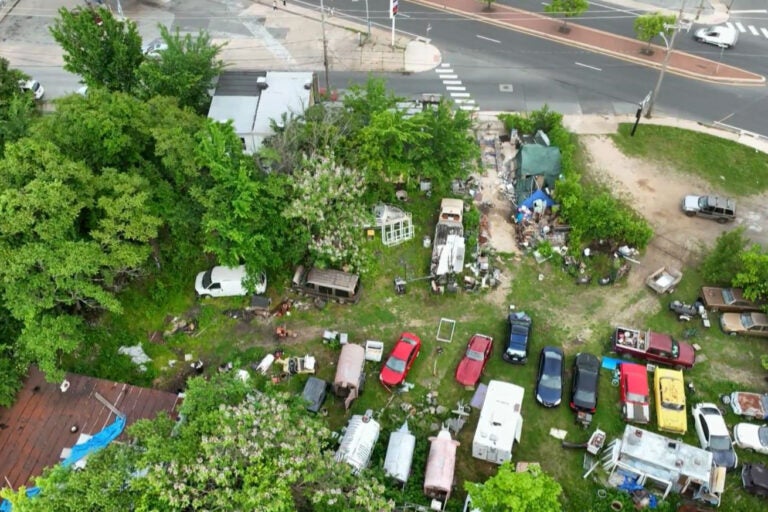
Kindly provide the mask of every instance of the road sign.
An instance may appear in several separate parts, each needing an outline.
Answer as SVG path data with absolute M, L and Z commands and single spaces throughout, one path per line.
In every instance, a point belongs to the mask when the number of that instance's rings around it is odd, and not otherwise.
M 652 96 L 652 91 L 650 91 L 642 101 L 639 106 L 644 110 L 650 101 Z
M 397 14 L 398 12 L 398 0 L 390 0 L 390 18 L 394 18 Z

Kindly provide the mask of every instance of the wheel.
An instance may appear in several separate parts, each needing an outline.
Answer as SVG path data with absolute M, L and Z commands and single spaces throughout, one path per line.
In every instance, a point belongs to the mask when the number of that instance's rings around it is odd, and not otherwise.
M 210 299 L 211 297 L 211 295 L 209 294 L 202 294 L 198 297 L 202 300 Z
M 738 334 L 735 332 L 729 332 L 728 334 L 733 337 L 734 337 Z
M 717 221 L 718 223 L 723 224 L 727 223 L 728 221 L 728 219 L 724 218 L 718 218 Z
M 689 217 L 694 217 L 696 215 L 695 212 L 691 211 L 687 211 L 686 210 L 685 215 Z

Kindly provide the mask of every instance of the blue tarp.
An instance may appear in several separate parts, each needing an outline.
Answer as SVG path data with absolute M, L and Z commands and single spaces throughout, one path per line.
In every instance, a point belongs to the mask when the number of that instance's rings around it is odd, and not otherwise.
M 602 363 L 601 364 L 602 368 L 610 370 L 615 370 L 618 366 L 619 363 L 624 362 L 620 359 L 611 358 L 607 357 L 603 357 L 602 359 Z
M 546 207 L 550 207 L 555 204 L 554 200 L 547 194 L 542 190 L 539 189 L 534 192 L 520 204 L 524 206 L 531 210 L 533 210 L 534 201 L 539 200 L 544 200 Z
M 72 447 L 70 455 L 61 463 L 64 467 L 68 467 L 94 452 L 98 451 L 105 447 L 120 435 L 124 429 L 126 421 L 125 416 L 118 416 L 114 422 L 95 435 L 85 442 Z M 0 512 L 11 512 L 12 508 L 11 503 L 4 499 L 0 504 Z M 37 496 L 41 491 L 37 486 L 26 490 L 26 495 L 29 497 Z

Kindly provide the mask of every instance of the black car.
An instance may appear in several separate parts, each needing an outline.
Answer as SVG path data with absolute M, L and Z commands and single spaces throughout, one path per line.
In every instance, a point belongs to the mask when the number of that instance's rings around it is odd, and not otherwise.
M 531 318 L 523 310 L 508 314 L 508 333 L 507 342 L 502 357 L 507 362 L 512 363 L 523 364 L 527 362 L 528 355 L 529 341 L 532 324 Z
M 328 384 L 325 380 L 310 376 L 305 385 L 302 395 L 303 400 L 306 402 L 306 409 L 311 412 L 318 412 L 321 408 L 324 401 L 325 401 Z
M 546 407 L 557 407 L 561 402 L 562 398 L 564 359 L 563 351 L 559 347 L 545 346 L 541 352 L 539 362 L 539 368 L 536 386 L 536 398 L 539 403 Z
M 598 386 L 600 363 L 599 359 L 594 355 L 587 353 L 580 353 L 576 355 L 573 368 L 573 377 L 570 406 L 572 410 L 594 413 L 596 409 L 598 394 Z
M 746 491 L 761 497 L 768 497 L 768 469 L 764 464 L 758 463 L 744 463 L 742 471 L 742 480 L 743 486 Z

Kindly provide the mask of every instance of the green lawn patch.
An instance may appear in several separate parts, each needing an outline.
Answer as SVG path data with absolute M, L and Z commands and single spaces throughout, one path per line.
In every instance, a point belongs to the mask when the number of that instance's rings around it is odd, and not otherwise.
M 670 169 L 697 176 L 701 176 L 715 188 L 731 195 L 740 196 L 759 194 L 768 189 L 768 155 L 736 142 L 703 133 L 673 127 L 653 125 L 643 125 L 634 137 L 630 137 L 632 123 L 621 123 L 617 134 L 611 136 L 616 145 L 627 155 L 660 163 Z

